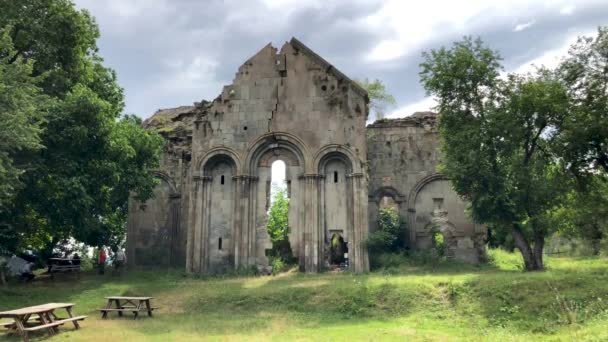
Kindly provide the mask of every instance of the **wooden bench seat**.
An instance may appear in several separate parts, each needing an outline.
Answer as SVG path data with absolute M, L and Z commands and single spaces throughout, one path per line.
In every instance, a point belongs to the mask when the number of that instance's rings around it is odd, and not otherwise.
M 71 272 L 80 271 L 81 269 L 80 265 L 52 265 L 50 271 L 52 273 L 67 272 Z
M 109 308 L 99 309 L 98 311 L 104 312 L 111 311 L 133 312 L 140 311 L 148 311 L 148 309 L 146 307 L 142 307 L 139 309 L 136 308 L 138 307 L 127 307 L 125 308 Z M 151 307 L 149 310 L 152 311 L 156 309 L 158 309 L 158 307 Z
M 6 322 L 0 323 L 0 328 L 5 328 L 10 329 L 14 327 L 15 323 L 14 321 L 8 321 L 10 322 Z M 25 324 L 39 324 L 40 320 L 41 321 L 40 317 L 36 316 L 37 317 L 31 316 Z
M 54 322 L 41 325 L 34 326 L 32 327 L 24 328 L 25 331 L 35 331 L 51 327 L 59 326 L 64 324 L 68 322 L 79 321 L 83 320 L 88 317 L 86 316 L 75 316 L 75 317 L 58 320 L 54 321 Z

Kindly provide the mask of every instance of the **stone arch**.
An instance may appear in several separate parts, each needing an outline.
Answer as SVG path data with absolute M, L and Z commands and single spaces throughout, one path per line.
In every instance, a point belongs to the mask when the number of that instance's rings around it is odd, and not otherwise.
M 242 171 L 242 165 L 241 160 L 238 154 L 235 150 L 225 147 L 215 147 L 210 150 L 201 158 L 197 164 L 196 170 L 200 171 L 204 174 L 205 168 L 209 168 L 210 162 L 218 161 L 220 159 L 230 160 L 234 165 L 234 174 L 239 175 Z
M 408 210 L 415 211 L 415 204 L 416 198 L 421 190 L 428 184 L 434 181 L 439 180 L 450 180 L 445 174 L 439 173 L 434 173 L 427 176 L 418 181 L 418 182 L 412 189 L 409 194 L 408 199 Z
M 289 242 L 295 255 L 299 255 L 302 244 L 305 210 L 305 203 L 304 188 L 301 183 L 301 177 L 305 172 L 310 162 L 310 156 L 306 145 L 296 136 L 288 133 L 280 132 L 275 132 L 261 135 L 249 146 L 243 166 L 245 175 L 249 176 L 250 188 L 246 195 L 250 204 L 246 220 L 251 232 L 260 232 L 249 237 L 251 247 L 248 251 L 250 260 L 254 260 L 258 264 L 264 265 L 268 263 L 266 250 L 273 247 L 267 232 L 268 209 L 270 205 L 271 187 L 271 166 L 274 161 L 281 160 L 286 163 L 285 178 L 289 199 L 289 223 L 290 229 Z
M 327 145 L 320 149 L 316 154 L 313 160 L 314 171 L 321 173 L 321 171 L 324 167 L 327 162 L 332 159 L 339 159 L 346 163 L 350 167 L 349 172 L 353 174 L 358 174 L 362 173 L 361 163 L 357 163 L 358 159 L 352 151 L 348 148 L 342 145 L 333 144 Z
M 383 197 L 387 196 L 392 197 L 394 201 L 400 205 L 406 201 L 406 197 L 400 193 L 397 189 L 391 186 L 383 186 L 376 189 L 373 193 L 369 195 L 369 199 L 374 202 L 379 203 Z
M 428 232 L 431 237 L 436 231 L 444 236 L 444 243 L 446 247 L 446 256 L 451 257 L 455 257 L 455 251 L 457 247 L 457 234 L 455 226 L 451 222 L 447 221 L 439 227 L 438 227 L 432 222 L 426 225 L 424 229 Z
M 285 155 L 289 155 L 291 161 L 295 162 L 297 159 L 297 165 L 302 166 L 303 170 L 307 170 L 310 158 L 308 150 L 304 142 L 294 135 L 283 132 L 275 132 L 262 135 L 251 144 L 247 151 L 247 156 L 244 165 L 244 172 L 249 174 L 255 176 L 261 159 L 271 151 L 276 150 L 283 150 Z
M 378 217 L 384 197 L 388 197 L 392 199 L 400 216 L 404 219 L 407 217 L 407 208 L 405 207 L 406 197 L 395 188 L 391 186 L 381 186 L 371 193 L 368 197 L 368 221 L 369 221 L 368 225 L 370 232 L 376 231 L 378 228 Z M 405 236 L 405 239 L 409 239 L 409 236 Z
M 180 195 L 180 194 L 174 181 L 167 173 L 160 171 L 153 171 L 153 176 L 167 183 L 171 191 L 170 195 L 173 197 L 176 197 Z
M 448 180 L 447 175 L 440 173 L 434 173 L 424 177 L 417 182 L 410 192 L 407 200 L 409 220 L 408 221 L 408 227 L 410 234 L 409 239 L 411 247 L 414 247 L 416 242 L 416 200 L 418 195 L 421 191 L 426 185 L 438 180 Z

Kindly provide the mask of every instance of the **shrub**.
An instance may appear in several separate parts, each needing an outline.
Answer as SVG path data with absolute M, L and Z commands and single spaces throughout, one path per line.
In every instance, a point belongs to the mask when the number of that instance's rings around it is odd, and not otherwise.
M 396 210 L 392 208 L 386 208 L 380 210 L 378 217 L 378 230 L 370 234 L 366 241 L 366 245 L 368 248 L 370 253 L 374 254 L 389 252 L 402 252 L 405 248 L 405 240 L 406 228 L 405 221 L 400 218 Z

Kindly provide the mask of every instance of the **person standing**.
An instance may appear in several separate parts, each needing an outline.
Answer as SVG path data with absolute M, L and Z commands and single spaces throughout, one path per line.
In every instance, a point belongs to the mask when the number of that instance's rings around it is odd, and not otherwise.
M 127 260 L 126 254 L 122 248 L 117 248 L 115 255 L 115 259 L 114 264 L 116 270 L 120 273 L 123 267 L 124 268 L 125 267 Z
M 102 275 L 104 274 L 105 270 L 105 266 L 107 258 L 107 251 L 105 246 L 106 245 L 102 246 L 99 252 L 98 264 L 99 268 L 99 274 Z

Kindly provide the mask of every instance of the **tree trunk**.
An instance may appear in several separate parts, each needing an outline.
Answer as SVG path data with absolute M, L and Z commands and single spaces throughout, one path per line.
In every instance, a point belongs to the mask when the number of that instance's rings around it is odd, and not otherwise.
M 544 270 L 543 264 L 542 253 L 544 245 L 544 236 L 538 234 L 535 238 L 535 243 L 534 248 L 531 247 L 529 242 L 526 239 L 523 233 L 517 225 L 518 224 L 512 224 L 512 233 L 515 245 L 520 251 L 524 260 L 524 266 L 526 271 L 540 271 Z
M 539 233 L 535 235 L 535 239 L 533 251 L 536 264 L 536 269 L 534 270 L 544 270 L 543 254 L 544 244 L 544 235 L 543 235 Z
M 7 285 L 6 279 L 3 266 L 0 265 L 0 284 L 4 286 Z

